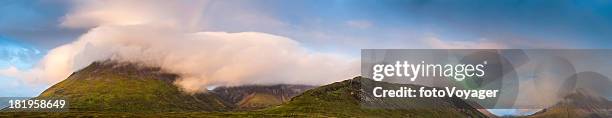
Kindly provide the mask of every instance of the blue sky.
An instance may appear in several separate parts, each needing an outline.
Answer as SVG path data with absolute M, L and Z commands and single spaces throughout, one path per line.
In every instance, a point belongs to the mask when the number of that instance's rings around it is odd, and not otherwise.
M 460 44 L 492 44 L 501 45 L 506 48 L 612 48 L 612 2 L 604 0 L 469 0 L 369 0 L 362 1 L 352 0 L 247 0 L 213 0 L 202 9 L 202 25 L 200 31 L 243 32 L 247 31 L 268 33 L 287 37 L 296 40 L 309 50 L 344 54 L 354 57 L 358 57 L 360 49 L 365 48 L 446 48 Z M 0 40 L 19 43 L 1 43 L 2 48 L 23 48 L 39 50 L 41 53 L 30 55 L 34 57 L 42 57 L 46 51 L 75 40 L 89 29 L 82 28 L 71 28 L 60 26 L 61 22 L 74 6 L 67 1 L 37 0 L 2 0 L 0 6 Z M 39 58 L 17 61 L 13 61 L 1 57 L 0 68 L 18 65 L 25 69 L 37 63 Z M 35 96 L 47 86 L 36 86 L 36 90 L 12 91 L 0 91 L 0 96 L 14 95 L 25 96 Z M 12 78 L 0 77 L 2 83 L 15 83 L 8 87 L 1 90 L 18 89 L 22 83 Z M 427 42 L 432 39 L 448 44 L 445 47 Z M 0 56 L 5 57 L 16 56 L 2 52 Z
M 558 0 L 540 1 L 511 0 L 507 1 L 474 0 L 466 1 L 438 1 L 434 0 L 400 1 L 355 1 L 343 0 L 329 1 L 325 0 L 319 1 L 273 1 L 259 2 L 252 5 L 255 9 L 260 10 L 280 21 L 290 25 L 289 31 L 298 30 L 306 30 L 329 31 L 329 35 L 338 35 L 355 39 L 379 42 L 402 42 L 414 40 L 427 34 L 435 34 L 445 40 L 463 40 L 467 41 L 485 38 L 498 41 L 504 43 L 522 40 L 526 41 L 561 42 L 573 45 L 561 45 L 561 47 L 590 48 L 601 48 L 608 47 L 610 34 L 612 24 L 608 22 L 612 19 L 612 7 L 608 1 L 585 1 L 581 0 L 569 1 Z M 359 20 L 369 22 L 371 26 L 364 29 L 353 29 L 345 27 L 346 21 Z M 224 30 L 245 31 L 240 28 L 227 27 L 212 29 Z M 291 37 L 306 40 L 310 40 L 308 36 L 299 36 L 287 33 Z M 512 47 L 541 48 L 538 46 L 512 45 Z M 336 48 L 338 44 L 325 42 Z M 283 32 L 268 31 L 270 32 L 283 34 Z M 365 37 L 365 39 L 359 39 L 353 37 Z M 403 35 L 397 36 L 399 32 L 408 36 Z M 357 47 L 364 46 L 357 43 Z
M 503 43 L 518 41 L 545 41 L 562 42 L 560 47 L 583 48 L 604 48 L 609 47 L 612 27 L 612 8 L 610 1 L 568 0 L 546 0 L 542 1 L 510 0 L 501 1 L 475 0 L 440 1 L 436 0 L 395 0 L 373 1 L 335 0 L 314 0 L 292 1 L 270 0 L 251 1 L 239 0 L 211 1 L 202 12 L 209 25 L 201 29 L 205 31 L 226 31 L 233 32 L 252 31 L 263 32 L 285 36 L 298 40 L 302 43 L 311 46 L 313 50 L 346 51 L 361 48 L 378 48 L 367 42 L 389 43 L 391 47 L 405 47 L 428 48 L 411 45 L 398 44 L 395 42 L 409 42 L 433 34 L 444 40 L 474 41 L 484 38 Z M 86 29 L 75 29 L 60 27 L 59 23 L 70 7 L 66 1 L 26 0 L 8 0 L 0 3 L 0 35 L 12 37 L 43 49 L 49 49 L 76 39 Z M 251 19 L 230 19 L 243 14 L 254 14 L 258 17 L 267 17 L 261 22 L 256 22 Z M 359 28 L 348 26 L 351 21 L 364 24 L 370 24 Z M 533 45 L 526 46 L 518 44 L 511 47 L 524 48 L 541 48 Z M 326 37 L 317 37 L 309 33 L 318 33 Z M 347 45 L 345 40 L 357 43 Z M 270 22 L 276 23 L 281 25 L 271 25 Z

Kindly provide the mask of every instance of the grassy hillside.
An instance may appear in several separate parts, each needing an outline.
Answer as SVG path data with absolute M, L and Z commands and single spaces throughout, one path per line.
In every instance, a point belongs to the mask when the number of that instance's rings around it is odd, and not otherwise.
M 30 113 L 16 112 L 0 113 L 0 117 L 83 117 L 163 117 L 167 116 L 186 117 L 487 117 L 460 99 L 451 98 L 435 99 L 407 99 L 390 102 L 376 99 L 363 94 L 362 83 L 367 81 L 367 85 L 381 84 L 397 86 L 420 87 L 415 85 L 402 85 L 379 82 L 375 82 L 370 79 L 359 77 L 311 89 L 303 86 L 247 87 L 220 88 L 215 91 L 211 91 L 205 94 L 199 94 L 191 95 L 182 93 L 172 82 L 178 76 L 160 72 L 158 68 L 150 68 L 129 64 L 121 64 L 110 62 L 97 62 L 75 73 L 65 80 L 53 86 L 42 93 L 39 98 L 54 97 L 66 98 L 69 102 L 70 112 Z M 406 106 L 417 105 L 438 106 L 426 109 L 400 108 L 391 109 L 371 108 L 362 107 L 363 100 L 370 100 L 371 104 Z M 252 111 L 235 111 L 239 108 L 256 108 L 259 107 L 268 107 L 268 108 Z M 287 98 L 291 98 L 289 102 L 284 102 Z M 303 89 L 308 91 L 302 93 Z
M 307 90 L 314 88 L 314 86 L 300 85 L 279 84 L 277 85 L 248 85 L 228 87 L 218 87 L 210 91 L 218 95 L 222 98 L 230 103 L 236 105 L 235 110 L 239 111 L 252 110 L 260 109 L 272 106 L 276 106 L 289 101 L 291 98 L 300 94 Z
M 279 105 L 283 103 L 283 101 L 275 96 L 270 94 L 262 93 L 254 93 L 250 95 L 249 95 L 244 99 L 241 101 L 237 103 L 239 108 L 247 109 L 248 111 L 248 108 L 255 109 L 265 108 L 268 107 L 276 105 Z
M 37 117 L 171 117 L 259 117 L 486 117 L 481 113 L 474 109 L 458 109 L 450 107 L 445 109 L 374 109 L 362 108 L 360 105 L 360 81 L 372 81 L 366 78 L 356 77 L 356 78 L 339 82 L 309 90 L 302 94 L 293 98 L 288 102 L 281 105 L 261 110 L 253 111 L 229 112 L 169 112 L 153 113 L 131 112 L 84 111 L 75 111 L 64 113 L 8 113 L 0 114 L 0 116 L 21 117 L 28 117 L 32 116 Z M 259 97 L 253 97 L 258 100 L 267 99 L 272 96 L 263 96 Z M 430 104 L 433 105 L 444 105 L 442 104 Z
M 73 74 L 65 80 L 51 87 L 42 93 L 38 98 L 45 98 L 49 97 L 66 99 L 69 103 L 70 110 L 75 111 L 137 111 L 225 111 L 229 109 L 229 105 L 211 93 L 191 95 L 183 93 L 176 86 L 171 83 L 176 77 L 176 75 L 161 73 L 158 69 L 154 68 L 140 67 L 136 65 L 126 64 L 119 64 L 112 62 L 97 62 Z
M 362 108 L 360 99 L 363 99 L 361 87 L 361 82 L 373 82 L 372 80 L 360 77 L 356 77 L 356 78 L 323 86 L 307 91 L 301 95 L 295 97 L 288 103 L 275 107 L 267 109 L 261 112 L 272 114 L 297 115 L 306 115 L 342 117 L 487 117 L 475 109 L 461 108 L 461 109 L 449 106 L 442 106 L 446 103 L 432 104 L 428 104 L 431 106 L 441 106 L 440 108 L 424 109 L 404 109 L 400 108 L 396 109 L 378 109 Z M 402 105 L 418 104 L 416 102 L 410 101 L 403 101 Z

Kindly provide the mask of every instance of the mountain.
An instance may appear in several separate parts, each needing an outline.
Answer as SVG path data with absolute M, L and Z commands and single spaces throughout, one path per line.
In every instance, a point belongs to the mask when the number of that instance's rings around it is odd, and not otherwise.
M 111 61 L 103 61 L 101 62 L 95 62 L 85 68 L 74 73 L 65 80 L 54 85 L 42 93 L 38 98 L 63 98 L 70 102 L 69 106 L 71 110 L 82 111 L 219 111 L 252 110 L 264 108 L 271 106 L 279 105 L 293 97 L 315 86 L 281 84 L 279 85 L 251 85 L 231 87 L 218 87 L 203 93 L 187 94 L 183 92 L 173 83 L 179 76 L 175 74 L 167 73 L 162 72 L 160 68 L 148 67 L 132 63 L 122 63 Z
M 405 86 L 413 88 L 422 87 L 417 85 L 408 85 L 394 84 L 382 82 L 376 82 L 370 79 L 361 77 L 355 77 L 355 78 L 323 86 L 309 90 L 291 99 L 291 101 L 276 107 L 269 108 L 262 112 L 269 114 L 282 114 L 292 116 L 299 116 L 336 117 L 488 117 L 469 104 L 458 98 L 450 98 L 441 100 L 429 99 L 412 100 L 408 99 L 388 101 L 378 100 L 373 100 L 376 98 L 364 92 L 363 85 L 372 85 L 397 86 Z M 394 108 L 370 108 L 362 106 L 364 104 L 373 104 L 381 106 L 391 106 Z M 432 108 L 402 108 L 402 106 L 409 107 L 418 104 L 432 106 Z
M 83 69 L 70 75 L 68 78 L 54 85 L 39 95 L 38 98 L 62 98 L 68 101 L 70 110 L 79 111 L 226 111 L 231 110 L 233 105 L 225 101 L 213 93 L 201 93 L 190 95 L 180 91 L 180 89 L 172 83 L 179 75 L 161 72 L 159 68 L 147 67 L 135 64 L 127 63 L 121 63 L 110 61 L 105 61 L 101 62 L 95 62 Z
M 290 100 L 291 98 L 300 94 L 309 89 L 314 88 L 314 86 L 300 85 L 278 84 L 280 85 L 270 85 L 266 86 L 262 85 L 248 85 L 232 87 L 217 87 L 211 91 L 215 93 L 225 100 L 235 105 L 237 110 L 250 110 L 259 109 L 279 105 Z
M 527 117 L 542 118 L 576 118 L 580 117 L 581 118 L 585 117 L 594 118 L 607 118 L 612 117 L 612 102 L 603 97 L 585 89 L 577 89 L 577 90 L 566 96 L 558 103 L 548 108 L 544 109 Z
M 37 116 L 58 117 L 81 117 L 85 116 L 96 117 L 157 117 L 164 116 L 201 117 L 205 116 L 212 117 L 489 117 L 479 111 L 478 106 L 464 101 L 458 98 L 382 100 L 369 94 L 369 87 L 380 85 L 385 86 L 404 86 L 412 88 L 423 87 L 418 85 L 396 84 L 381 82 L 377 82 L 367 78 L 359 77 L 315 88 L 311 86 L 297 85 L 274 85 L 270 86 L 252 85 L 229 87 L 218 87 L 205 93 L 192 94 L 184 94 L 173 82 L 179 75 L 161 72 L 159 68 L 146 67 L 135 64 L 105 61 L 103 62 L 96 62 L 85 68 L 74 73 L 65 80 L 53 86 L 42 93 L 38 98 L 63 98 L 69 101 L 70 111 L 63 113 L 45 112 L 33 113 L 12 113 L 0 114 L 0 116 L 19 117 Z M 374 108 L 363 105 L 386 106 L 385 108 Z M 419 105 L 432 106 L 425 108 L 410 108 Z M 138 111 L 153 111 L 143 113 Z

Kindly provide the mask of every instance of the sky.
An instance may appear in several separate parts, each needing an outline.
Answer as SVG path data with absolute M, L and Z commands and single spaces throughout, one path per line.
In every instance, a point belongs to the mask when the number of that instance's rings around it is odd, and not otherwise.
M 170 50 L 177 52 L 188 50 L 203 50 L 201 46 L 229 45 L 232 50 L 245 51 L 234 46 L 271 46 L 275 49 L 286 49 L 301 56 L 312 57 L 312 60 L 323 60 L 340 63 L 348 68 L 353 64 L 340 61 L 359 59 L 360 49 L 375 48 L 392 49 L 401 48 L 414 49 L 445 48 L 477 48 L 500 49 L 507 48 L 536 49 L 581 48 L 596 49 L 612 47 L 612 3 L 604 0 L 505 0 L 501 1 L 481 0 L 376 0 L 367 1 L 347 0 L 212 0 L 198 1 L 178 0 L 173 3 L 159 3 L 118 2 L 55 0 L 2 0 L 0 4 L 0 27 L 0 57 L 0 81 L 4 84 L 0 92 L 0 96 L 35 96 L 47 87 L 62 79 L 63 75 L 82 67 L 86 63 L 106 57 L 83 58 L 74 52 L 77 57 L 67 60 L 69 66 L 57 76 L 40 75 L 35 77 L 57 77 L 42 83 L 32 79 L 21 79 L 25 73 L 48 73 L 50 65 L 56 64 L 52 58 L 63 56 L 72 50 L 109 48 L 114 44 L 130 44 L 119 40 L 108 41 L 100 38 L 119 38 L 99 36 L 105 34 L 126 35 L 121 33 L 112 33 L 112 31 L 124 31 L 144 35 L 148 33 L 161 31 L 141 28 L 129 28 L 130 26 L 139 27 L 159 26 L 177 30 L 172 33 L 161 32 L 169 37 L 177 35 L 200 38 L 212 37 L 221 41 L 232 40 L 236 37 L 244 36 L 258 39 L 250 43 L 234 42 L 217 43 L 213 42 L 190 42 L 185 44 L 201 44 L 189 48 Z M 223 73 L 211 75 L 188 71 L 192 69 L 203 69 L 217 72 L 217 69 L 179 66 L 171 66 L 168 70 L 187 73 L 197 79 L 186 79 L 185 83 L 206 83 L 186 86 L 199 86 L 215 84 L 227 85 L 244 84 L 253 82 L 216 81 L 216 78 L 228 77 Z M 294 68 L 298 70 L 312 68 L 306 65 L 316 62 L 309 60 L 299 60 L 289 55 L 274 55 L 291 63 L 305 63 Z M 260 65 L 239 66 L 227 66 L 235 63 L 224 63 L 216 66 L 224 66 L 228 68 L 252 68 Z M 146 45 L 169 47 L 184 44 L 168 42 L 172 45 L 154 43 Z M 237 81 L 247 77 L 257 78 L 261 75 L 247 73 L 242 77 L 235 77 Z M 219 57 L 238 58 L 238 54 L 226 54 Z M 188 59 L 198 59 L 202 56 L 184 55 Z M 306 83 L 321 84 L 326 83 L 312 80 Z M 285 70 L 286 68 L 270 67 L 270 70 Z M 125 48 L 141 47 L 143 45 L 129 45 Z M 162 42 L 174 39 L 155 39 Z M 284 82 L 303 82 L 289 79 Z M 94 44 L 93 48 L 86 48 L 88 44 Z M 346 70 L 329 70 L 335 72 L 343 72 Z M 143 36 L 134 38 L 156 38 Z M 288 75 L 276 74 L 280 78 Z M 116 57 L 123 59 L 132 59 L 128 57 Z M 319 74 L 323 76 L 337 76 L 326 74 Z M 308 76 L 313 73 L 301 73 Z M 272 63 L 263 61 L 259 64 Z M 196 78 L 213 78 L 204 80 Z M 202 52 L 211 53 L 216 50 Z M 113 51 L 104 53 L 115 54 Z M 151 63 L 156 66 L 161 63 Z M 103 40 L 102 44 L 95 43 Z M 163 62 L 176 62 L 171 60 Z
M 208 3 L 201 12 L 205 26 L 201 27 L 201 31 L 216 31 L 237 32 L 252 31 L 263 32 L 280 35 L 292 38 L 304 43 L 315 50 L 349 52 L 359 52 L 351 50 L 358 48 L 379 48 L 383 46 L 387 47 L 408 48 L 427 48 L 429 46 L 411 45 L 411 42 L 429 37 L 435 37 L 442 40 L 476 42 L 485 39 L 495 43 L 510 44 L 519 40 L 534 41 L 552 41 L 560 43 L 544 45 L 514 44 L 513 47 L 523 48 L 539 48 L 543 46 L 555 47 L 553 46 L 580 48 L 605 48 L 609 37 L 612 24 L 608 22 L 612 17 L 612 8 L 609 1 L 571 0 L 551 0 L 537 1 L 515 0 L 498 1 L 478 0 L 440 1 L 434 0 L 395 0 L 373 1 L 329 0 L 312 0 L 292 1 L 270 0 L 251 1 L 239 0 L 213 0 Z M 42 49 L 50 49 L 74 40 L 87 30 L 61 27 L 60 23 L 71 7 L 69 1 L 43 0 L 9 0 L 1 2 L 0 11 L 3 15 L 0 19 L 0 31 L 2 35 L 34 45 Z

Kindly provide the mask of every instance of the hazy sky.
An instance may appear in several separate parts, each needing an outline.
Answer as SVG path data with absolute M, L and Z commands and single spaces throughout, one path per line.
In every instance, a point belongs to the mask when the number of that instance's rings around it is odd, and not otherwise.
M 258 32 L 286 38 L 299 44 L 295 48 L 306 55 L 312 55 L 311 52 L 320 53 L 331 53 L 355 59 L 359 57 L 360 49 L 365 48 L 610 48 L 612 43 L 612 2 L 603 0 L 494 0 L 381 0 L 362 1 L 352 0 L 208 0 L 201 4 L 195 4 L 186 9 L 195 13 L 187 13 L 188 20 L 174 20 L 180 25 L 186 25 L 180 29 L 196 32 L 226 32 L 230 33 L 247 32 Z M 164 16 L 123 14 L 122 18 L 91 19 L 87 16 L 78 16 L 80 12 L 92 9 L 95 15 L 97 9 L 122 11 L 127 9 L 115 9 L 103 2 L 95 3 L 80 3 L 83 1 L 57 0 L 1 0 L 0 5 L 0 43 L 2 47 L 0 69 L 11 70 L 6 68 L 17 67 L 14 71 L 32 69 L 51 50 L 78 40 L 82 36 L 95 27 L 105 25 L 127 17 L 147 21 L 149 17 L 154 20 L 164 20 L 182 16 L 168 15 Z M 50 84 L 34 85 L 35 90 L 22 89 L 26 83 L 13 78 L 0 76 L 0 96 L 35 96 Z M 180 12 L 184 8 L 164 7 L 135 2 L 129 5 L 141 7 L 162 12 L 175 10 Z M 40 50 L 40 53 L 9 53 L 19 48 L 27 49 L 31 52 Z M 70 20 L 75 13 L 78 20 Z M 186 0 L 179 0 L 175 2 L 194 2 Z M 181 23 L 187 21 L 195 23 Z

